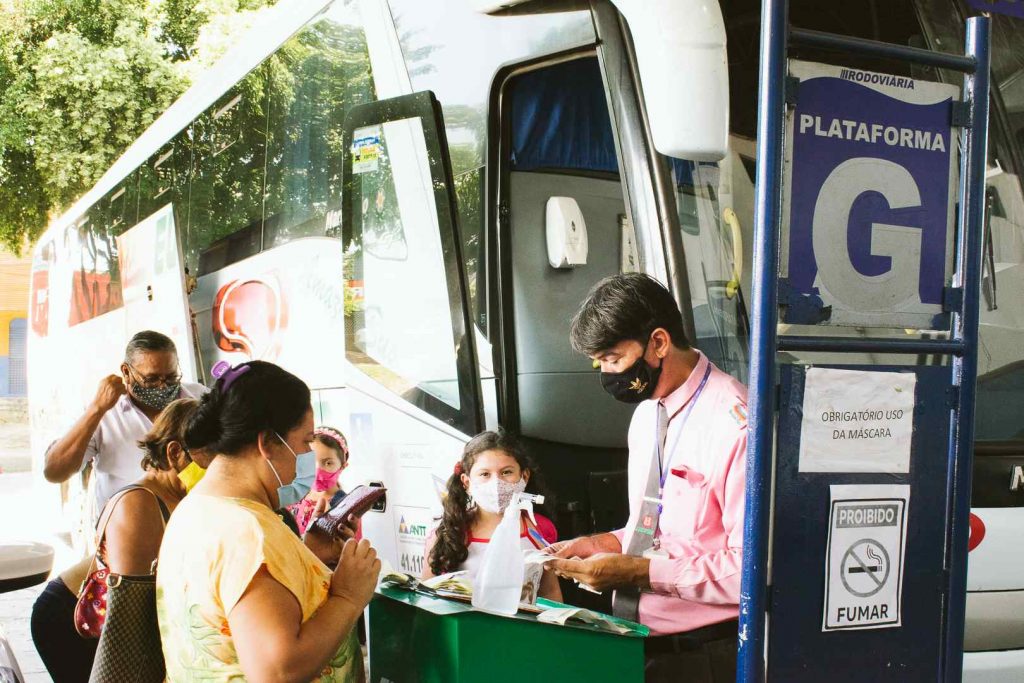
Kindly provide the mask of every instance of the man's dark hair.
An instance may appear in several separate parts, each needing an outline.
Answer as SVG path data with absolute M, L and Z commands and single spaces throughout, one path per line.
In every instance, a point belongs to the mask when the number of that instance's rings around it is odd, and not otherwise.
M 650 276 L 639 273 L 627 273 L 604 278 L 592 288 L 571 322 L 570 337 L 573 349 L 587 355 L 594 355 L 610 348 L 623 341 L 633 339 L 645 345 L 654 329 L 663 328 L 669 333 L 673 345 L 681 349 L 689 348 L 689 342 L 684 331 L 682 317 L 675 301 L 666 288 Z
M 131 338 L 126 347 L 125 352 L 125 363 L 130 364 L 136 353 L 145 352 L 168 352 L 177 353 L 175 344 L 172 339 L 161 333 L 150 330 L 145 330 L 137 333 Z

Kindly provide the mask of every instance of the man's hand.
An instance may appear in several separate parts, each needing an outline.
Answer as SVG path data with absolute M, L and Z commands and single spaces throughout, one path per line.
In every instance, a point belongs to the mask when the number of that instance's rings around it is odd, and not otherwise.
M 586 558 L 599 553 L 621 553 L 621 545 L 617 537 L 609 533 L 603 533 L 559 542 L 546 547 L 543 551 L 559 558 Z
M 586 559 L 556 559 L 547 563 L 546 567 L 555 571 L 558 576 L 572 579 L 599 591 L 627 586 L 635 586 L 645 589 L 650 587 L 649 574 L 649 559 L 616 553 L 598 553 Z
M 92 405 L 100 414 L 104 414 L 112 408 L 117 402 L 120 397 L 126 393 L 126 388 L 123 380 L 121 376 L 112 374 L 104 378 L 100 383 Z

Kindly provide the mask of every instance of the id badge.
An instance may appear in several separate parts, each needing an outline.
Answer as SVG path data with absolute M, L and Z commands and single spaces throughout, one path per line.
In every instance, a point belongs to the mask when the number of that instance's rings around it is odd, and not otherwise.
M 655 536 L 659 521 L 661 503 L 660 499 L 650 498 L 645 497 L 641 506 L 636 532 L 650 536 Z

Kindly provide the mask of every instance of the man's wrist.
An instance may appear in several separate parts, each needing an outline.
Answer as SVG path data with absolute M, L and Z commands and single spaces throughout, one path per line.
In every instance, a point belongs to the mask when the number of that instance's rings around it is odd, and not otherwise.
M 651 560 L 645 557 L 635 558 L 634 569 L 634 574 L 632 578 L 633 585 L 645 590 L 651 588 L 650 573 L 650 566 Z
M 89 407 L 86 412 L 86 417 L 97 422 L 102 419 L 102 418 L 109 409 L 94 402 Z

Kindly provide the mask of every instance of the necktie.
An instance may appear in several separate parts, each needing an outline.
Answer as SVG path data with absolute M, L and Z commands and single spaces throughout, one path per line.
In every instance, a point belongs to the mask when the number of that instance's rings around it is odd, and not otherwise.
M 665 406 L 659 401 L 657 405 L 657 434 L 651 458 L 649 473 L 644 496 L 637 519 L 627 538 L 626 554 L 633 556 L 640 557 L 654 545 L 661 509 L 661 486 L 665 444 L 669 419 Z M 613 596 L 613 614 L 618 617 L 633 621 L 637 621 L 640 591 L 639 587 L 627 587 L 616 590 Z

